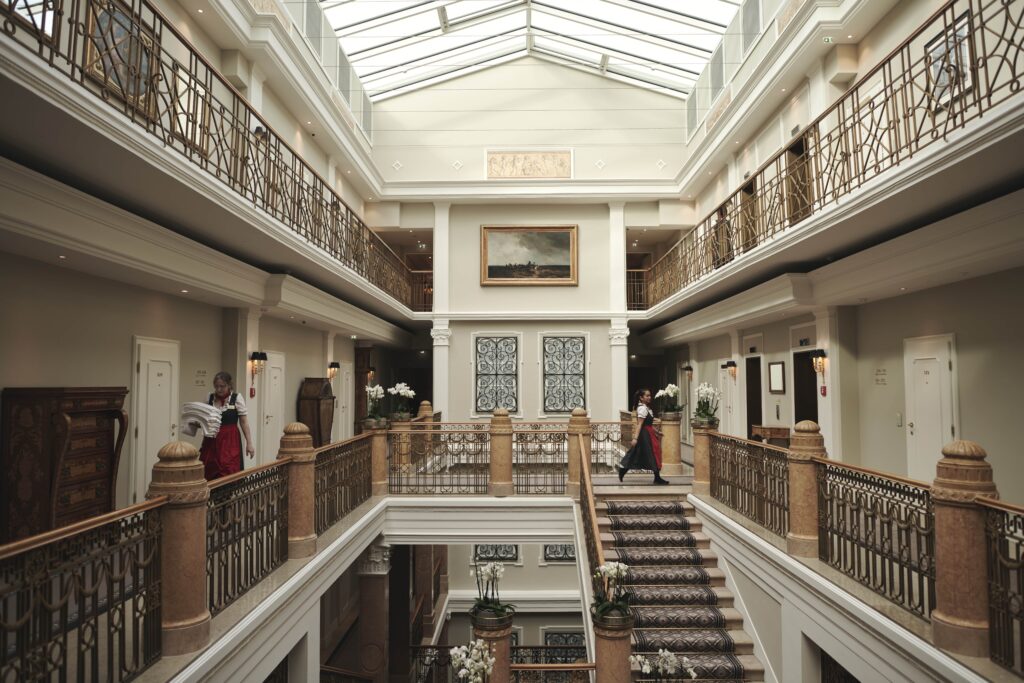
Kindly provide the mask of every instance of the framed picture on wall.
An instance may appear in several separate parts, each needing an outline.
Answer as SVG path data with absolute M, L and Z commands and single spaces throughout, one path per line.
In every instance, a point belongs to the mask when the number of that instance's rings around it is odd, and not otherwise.
M 481 227 L 481 285 L 496 286 L 578 286 L 577 226 L 485 226 Z
M 785 379 L 784 362 L 772 362 L 768 364 L 768 389 L 770 394 L 785 394 Z

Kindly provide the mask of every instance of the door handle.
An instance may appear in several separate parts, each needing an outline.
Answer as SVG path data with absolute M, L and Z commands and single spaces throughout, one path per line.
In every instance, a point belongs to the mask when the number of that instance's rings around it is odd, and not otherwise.
M 908 427 L 911 429 L 915 428 L 914 427 L 914 423 L 912 422 L 908 422 Z

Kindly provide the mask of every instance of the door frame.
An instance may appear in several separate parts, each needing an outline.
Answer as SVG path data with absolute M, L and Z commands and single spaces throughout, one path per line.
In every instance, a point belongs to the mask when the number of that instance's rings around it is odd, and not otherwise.
M 177 420 L 172 426 L 175 432 L 172 436 L 172 441 L 180 434 L 180 407 L 181 357 L 181 342 L 177 340 L 137 335 L 132 335 L 132 357 L 130 389 L 131 393 L 131 411 L 128 424 L 131 431 L 129 442 L 129 488 L 128 492 L 129 504 L 145 500 L 144 472 L 139 459 L 139 429 L 142 424 L 140 400 L 141 352 L 140 348 L 143 343 L 170 346 L 174 347 L 177 357 L 176 367 L 177 379 L 171 383 L 172 399 L 171 405 L 176 407 Z M 134 428 L 130 425 L 134 421 Z
M 353 437 L 355 419 L 353 415 L 355 408 L 355 364 L 351 361 L 339 361 L 340 366 L 338 374 L 339 380 L 339 390 L 336 394 L 336 412 L 335 417 L 338 427 L 336 432 L 338 440 L 344 440 Z M 346 372 L 350 378 L 348 382 L 350 391 L 346 392 Z M 346 416 L 342 419 L 343 406 L 348 409 Z
M 266 463 L 262 462 L 261 453 L 268 454 L 268 448 L 273 448 L 274 457 L 278 451 L 283 430 L 275 438 L 267 439 L 266 430 L 266 414 L 270 403 L 269 396 L 266 392 L 266 376 L 267 369 L 271 365 L 270 356 L 275 355 L 280 355 L 283 374 L 282 383 L 286 385 L 286 353 L 278 351 L 266 350 L 268 357 L 262 377 L 262 389 L 258 390 L 265 392 L 259 402 L 259 433 L 256 439 L 259 448 L 255 462 L 257 467 Z M 274 458 L 269 456 L 268 462 L 273 461 Z M 288 425 L 287 421 L 283 421 L 283 426 Z M 282 402 L 282 408 L 286 405 Z
M 906 461 L 909 473 L 910 458 L 911 454 L 907 426 L 910 420 L 908 415 L 907 408 L 910 404 L 910 398 L 906 389 L 912 374 L 910 366 L 907 346 L 909 342 L 946 341 L 950 364 L 951 415 L 953 433 L 948 439 L 953 440 L 962 438 L 960 417 L 958 370 L 958 361 L 956 347 L 955 333 L 946 333 L 942 334 L 903 338 L 904 405 L 904 417 L 903 421 L 905 434 L 904 439 L 906 454 Z M 948 443 L 945 436 L 943 434 L 943 443 Z

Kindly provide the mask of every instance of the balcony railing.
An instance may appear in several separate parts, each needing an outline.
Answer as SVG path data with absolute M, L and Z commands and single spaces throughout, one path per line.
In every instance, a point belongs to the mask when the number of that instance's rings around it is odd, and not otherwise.
M 785 536 L 788 531 L 789 496 L 787 450 L 757 442 L 718 434 L 713 434 L 711 441 L 711 457 L 710 490 L 713 497 L 778 535 Z
M 145 0 L 0 0 L 0 15 L 4 20 L 5 40 L 13 40 L 104 102 L 106 107 L 153 136 L 164 148 L 173 150 L 306 240 L 406 306 L 430 311 L 431 292 L 422 288 L 415 292 L 412 271 L 362 220 L 334 189 L 277 134 L 270 125 L 155 7 Z
M 364 434 L 354 438 L 317 449 L 315 471 L 315 516 L 316 534 L 321 534 L 371 496 L 371 446 L 368 435 Z
M 986 518 L 986 537 L 988 548 L 989 616 L 990 654 L 992 660 L 1020 676 L 1024 676 L 1024 508 L 989 499 L 980 499 Z
M 694 227 L 644 274 L 642 286 L 635 271 L 627 271 L 627 304 L 630 311 L 649 308 L 801 222 L 948 136 L 1020 92 L 1022 55 L 1020 3 L 997 0 L 950 0 L 795 138 L 744 181 L 741 187 Z

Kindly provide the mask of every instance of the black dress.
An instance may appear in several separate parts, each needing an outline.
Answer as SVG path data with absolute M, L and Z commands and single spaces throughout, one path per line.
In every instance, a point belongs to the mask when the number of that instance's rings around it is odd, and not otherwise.
M 661 455 L 660 442 L 653 427 L 654 415 L 648 408 L 647 414 L 644 418 L 637 440 L 636 445 L 629 449 L 618 466 L 624 471 L 633 470 L 649 470 L 655 473 L 660 472 L 661 466 Z

